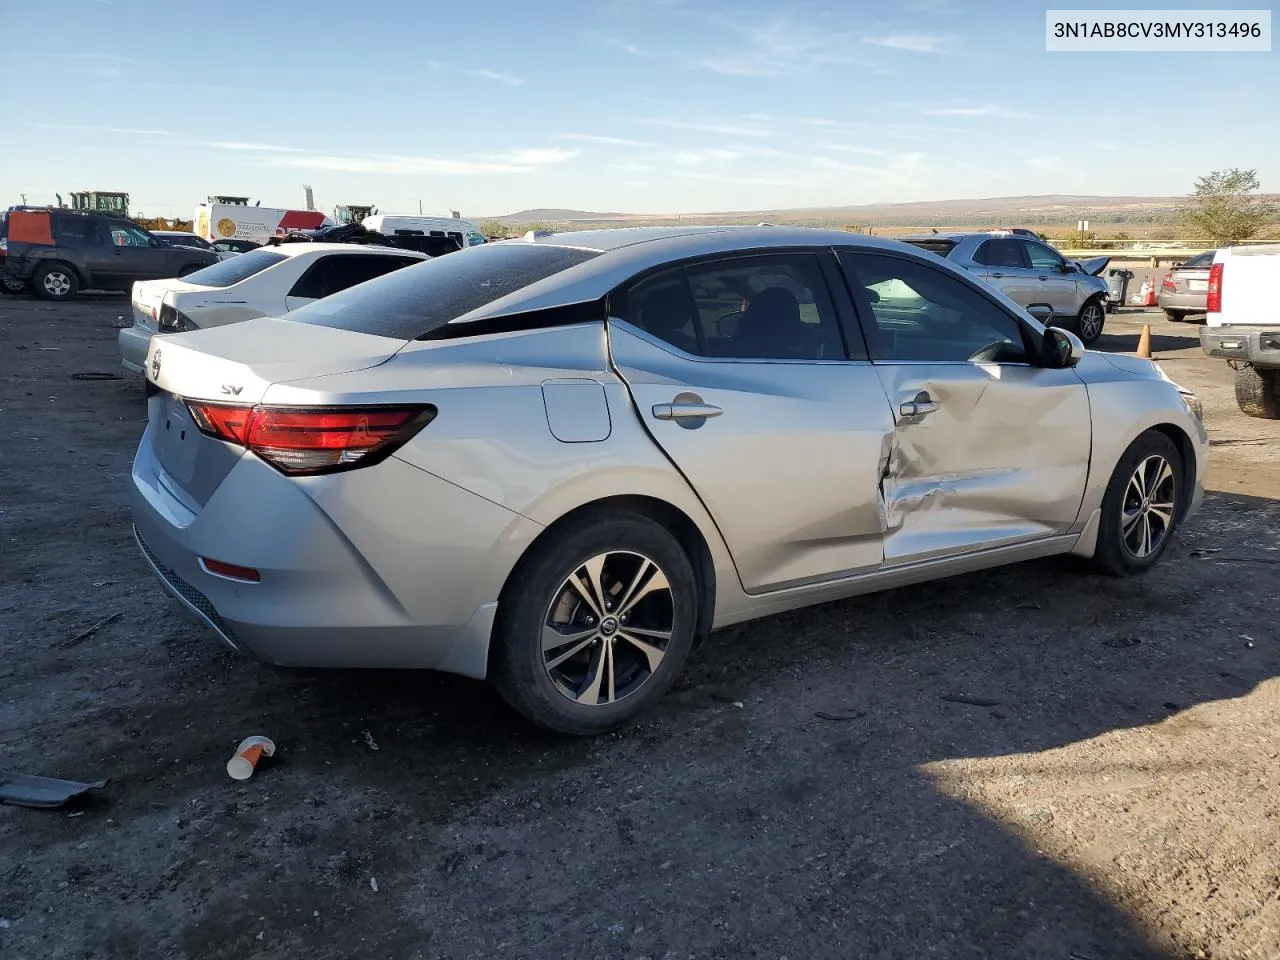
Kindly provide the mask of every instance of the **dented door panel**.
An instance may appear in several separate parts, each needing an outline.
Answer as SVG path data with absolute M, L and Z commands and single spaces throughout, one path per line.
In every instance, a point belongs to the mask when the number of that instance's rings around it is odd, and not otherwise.
M 623 321 L 610 320 L 611 358 L 627 384 L 645 428 L 690 483 L 723 534 L 746 592 L 755 593 L 880 568 L 885 522 L 878 482 L 893 444 L 894 422 L 881 382 L 868 361 L 810 362 L 711 360 L 677 352 Z M 683 416 L 706 411 L 708 416 Z
M 1028 366 L 964 363 L 879 363 L 875 365 L 898 422 L 881 484 L 886 521 L 885 566 L 969 552 L 1066 533 L 1077 519 L 1088 475 L 1091 437 L 1090 409 L 1086 387 L 1071 370 L 1048 370 Z M 913 412 L 912 404 L 927 412 Z

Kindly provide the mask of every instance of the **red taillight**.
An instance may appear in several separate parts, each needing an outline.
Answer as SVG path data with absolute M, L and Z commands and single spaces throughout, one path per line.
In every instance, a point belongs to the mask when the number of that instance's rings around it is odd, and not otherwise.
M 1210 269 L 1207 291 L 1206 304 L 1206 311 L 1212 313 L 1221 312 L 1222 308 L 1223 263 L 1215 262 Z
M 1176 290 L 1176 284 L 1173 280 L 1173 276 L 1171 272 L 1165 275 L 1162 281 L 1162 289 Z
M 297 475 L 331 472 L 377 462 L 388 455 L 434 418 L 437 410 L 430 406 L 316 408 L 250 407 L 186 401 L 198 428 L 208 435 L 246 447 L 283 473 Z

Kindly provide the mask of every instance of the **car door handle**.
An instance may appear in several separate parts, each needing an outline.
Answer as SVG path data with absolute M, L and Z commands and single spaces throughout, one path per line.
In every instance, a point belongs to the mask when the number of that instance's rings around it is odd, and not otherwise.
M 1002 272 L 993 272 L 988 275 L 993 278 L 1004 278 L 1005 274 Z
M 1041 275 L 1037 278 L 1042 281 L 1047 281 L 1051 278 L 1045 275 Z
M 914 400 L 903 402 L 900 406 L 900 414 L 905 417 L 919 417 L 937 411 L 940 407 L 939 403 L 933 400 L 927 392 L 921 392 Z
M 721 408 L 710 404 L 681 402 L 656 404 L 652 408 L 652 415 L 659 420 L 679 420 L 684 419 L 707 418 L 718 416 L 723 412 Z

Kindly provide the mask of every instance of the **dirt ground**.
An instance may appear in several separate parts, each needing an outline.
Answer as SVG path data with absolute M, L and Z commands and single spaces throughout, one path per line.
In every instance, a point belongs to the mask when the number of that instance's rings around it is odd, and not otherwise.
M 1208 501 L 1151 575 L 1127 582 L 1098 578 L 1065 559 L 1035 563 L 811 609 L 716 634 L 654 718 L 627 732 L 584 743 L 533 733 L 481 684 L 432 674 L 280 671 L 229 654 L 166 599 L 134 551 L 124 489 L 145 413 L 140 382 L 75 378 L 75 374 L 118 373 L 114 326 L 128 303 L 108 296 L 64 306 L 0 297 L 0 769 L 110 782 L 94 800 L 56 812 L 0 806 L 0 957 L 22 960 L 77 958 L 744 958 L 1256 958 L 1280 958 L 1280 566 L 1280 424 L 1246 419 L 1235 410 L 1227 365 L 1201 357 L 1193 325 L 1171 325 L 1158 315 L 1109 317 L 1103 349 L 1133 350 L 1141 320 L 1152 322 L 1157 355 L 1172 377 L 1202 394 L 1213 447 Z M 230 781 L 223 766 L 237 742 L 250 733 L 274 737 L 280 755 L 245 783 Z M 120 618 L 75 644 L 67 641 L 112 613 Z M 988 707 L 950 701 L 954 694 L 994 701 Z

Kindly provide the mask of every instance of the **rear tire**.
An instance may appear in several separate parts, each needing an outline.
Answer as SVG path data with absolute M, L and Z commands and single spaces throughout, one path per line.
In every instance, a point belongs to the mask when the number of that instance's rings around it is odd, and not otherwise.
M 1184 312 L 1175 310 L 1165 310 L 1166 317 L 1169 322 L 1178 323 L 1184 322 L 1186 315 Z
M 1244 365 L 1235 370 L 1235 393 L 1239 409 L 1248 416 L 1264 419 L 1280 419 L 1280 371 L 1272 370 L 1260 370 L 1252 365 Z
M 550 533 L 537 543 L 512 573 L 500 599 L 490 658 L 490 680 L 507 703 L 535 724 L 555 732 L 580 736 L 597 734 L 631 722 L 653 707 L 670 687 L 683 666 L 693 642 L 700 598 L 692 564 L 674 535 L 655 522 L 631 511 L 588 514 Z
M 1102 298 L 1098 296 L 1087 301 L 1081 308 L 1073 323 L 1074 331 L 1085 346 L 1090 346 L 1096 342 L 1102 334 L 1106 316 Z
M 1185 488 L 1185 470 L 1179 450 L 1170 437 L 1150 429 L 1138 437 L 1119 460 L 1104 494 L 1093 564 L 1101 572 L 1120 577 L 1145 573 L 1160 559 L 1173 535 L 1183 508 L 1183 498 L 1190 494 Z
M 55 301 L 64 301 L 74 298 L 79 290 L 79 282 L 75 270 L 68 265 L 60 262 L 42 264 L 33 274 L 32 283 L 36 295 L 44 299 Z

